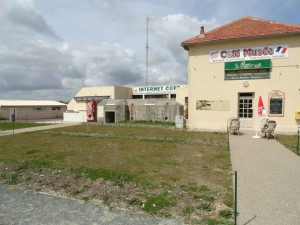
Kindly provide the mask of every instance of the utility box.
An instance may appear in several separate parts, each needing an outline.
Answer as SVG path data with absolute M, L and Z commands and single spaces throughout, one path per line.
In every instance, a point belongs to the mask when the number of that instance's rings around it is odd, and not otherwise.
M 182 115 L 176 115 L 175 118 L 175 127 L 179 129 L 183 129 L 185 127 L 184 120 L 184 116 Z
M 10 114 L 10 118 L 9 116 L 10 122 L 15 122 L 16 118 L 16 110 L 17 112 L 16 108 L 10 108 L 9 110 Z
M 15 114 L 11 114 L 10 117 L 10 122 L 15 122 Z

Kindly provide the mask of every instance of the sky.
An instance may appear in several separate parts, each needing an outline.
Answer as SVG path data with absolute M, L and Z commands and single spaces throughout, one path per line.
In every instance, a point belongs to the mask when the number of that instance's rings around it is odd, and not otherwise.
M 145 85 L 147 80 L 148 85 L 187 84 L 188 74 L 187 67 L 188 63 L 187 53 L 181 46 L 182 41 L 199 34 L 200 27 L 204 26 L 206 32 L 242 17 L 247 16 L 295 24 L 300 24 L 300 4 L 299 0 L 195 0 L 0 0 L 0 99 L 47 100 L 70 101 L 82 87 L 97 86 L 125 86 L 132 87 Z M 148 74 L 146 80 L 146 42 L 148 36 Z M 147 30 L 147 18 L 149 19 Z

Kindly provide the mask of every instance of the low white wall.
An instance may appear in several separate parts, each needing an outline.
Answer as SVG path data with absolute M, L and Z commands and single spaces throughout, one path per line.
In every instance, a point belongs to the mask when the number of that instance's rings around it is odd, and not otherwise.
M 87 116 L 85 111 L 82 111 L 78 112 L 64 112 L 63 117 L 63 121 L 66 122 L 87 122 Z

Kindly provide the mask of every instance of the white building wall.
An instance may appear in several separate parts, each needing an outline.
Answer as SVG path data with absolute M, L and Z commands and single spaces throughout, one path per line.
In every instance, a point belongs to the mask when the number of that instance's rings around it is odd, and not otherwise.
M 253 114 L 252 129 L 255 129 L 258 119 L 257 104 L 260 95 L 267 111 L 269 104 L 268 99 L 268 95 L 271 91 L 278 90 L 285 93 L 284 116 L 272 117 L 268 118 L 277 121 L 277 126 L 276 130 L 280 132 L 295 132 L 299 124 L 299 120 L 295 120 L 295 111 L 300 110 L 300 93 L 299 89 L 300 85 L 300 62 L 299 58 L 300 52 L 300 42 L 299 35 L 291 36 L 270 37 L 266 38 L 223 42 L 191 46 L 189 50 L 189 64 L 188 68 L 189 76 L 188 80 L 189 96 L 189 118 L 187 122 L 187 127 L 193 129 L 226 130 L 228 117 L 238 117 L 238 93 L 250 92 L 254 93 L 253 106 Z M 242 83 L 246 80 L 224 80 L 224 63 L 209 63 L 210 51 L 222 49 L 228 49 L 243 48 L 278 45 L 288 45 L 289 54 L 288 58 L 280 59 L 271 59 L 271 66 L 270 79 L 259 79 L 247 80 L 250 86 L 246 87 Z M 220 111 L 206 110 L 196 110 L 196 104 L 197 100 L 222 100 L 229 101 L 229 110 Z

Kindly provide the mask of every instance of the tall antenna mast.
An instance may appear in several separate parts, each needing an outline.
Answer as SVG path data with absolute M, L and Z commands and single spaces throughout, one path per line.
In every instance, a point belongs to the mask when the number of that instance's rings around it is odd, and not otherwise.
M 148 84 L 148 52 L 149 48 L 148 43 L 148 27 L 149 19 L 147 15 L 146 16 L 146 67 L 145 82 L 146 87 Z

